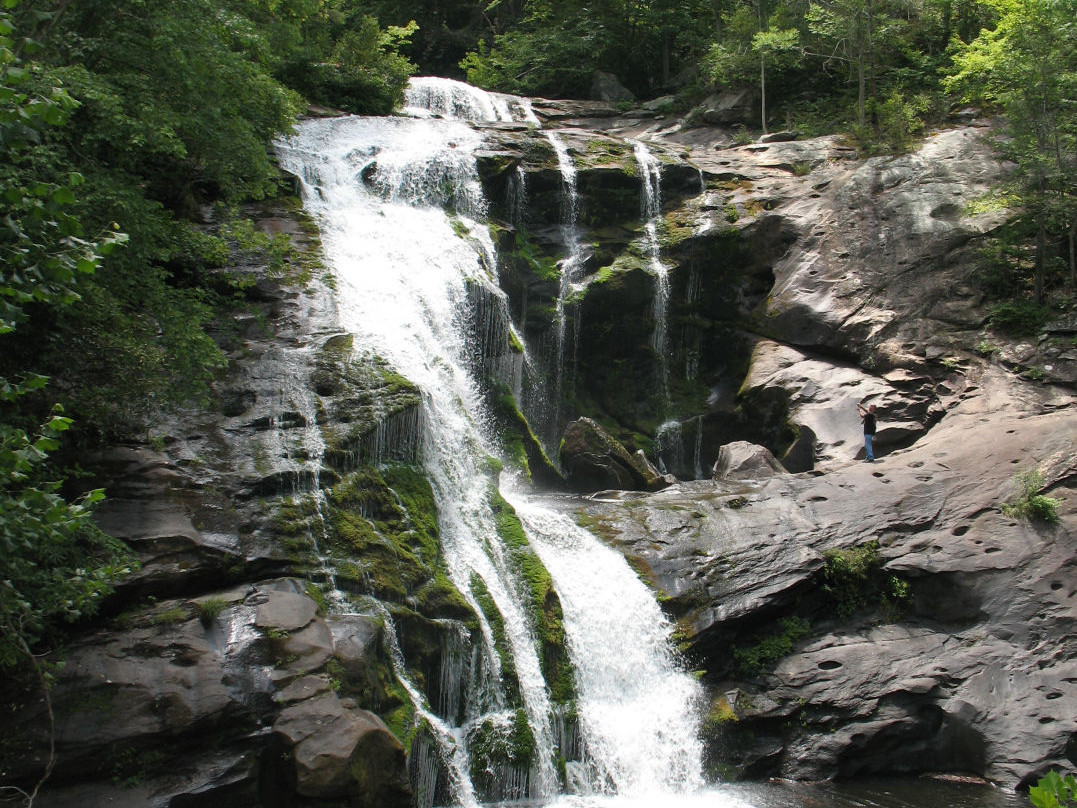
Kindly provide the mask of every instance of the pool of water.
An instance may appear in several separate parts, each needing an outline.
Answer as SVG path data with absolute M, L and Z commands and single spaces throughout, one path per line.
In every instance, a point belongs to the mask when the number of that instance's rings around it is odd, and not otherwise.
M 1032 808 L 1028 798 L 1011 791 L 980 784 L 925 778 L 885 779 L 813 784 L 791 782 L 730 784 L 691 794 L 658 794 L 634 796 L 563 796 L 551 803 L 501 803 L 495 808 Z
M 722 792 L 736 797 L 753 808 L 1030 808 L 1031 804 L 1027 798 L 1008 789 L 995 788 L 985 785 L 926 778 L 907 778 L 812 784 L 800 783 L 737 784 L 722 788 Z

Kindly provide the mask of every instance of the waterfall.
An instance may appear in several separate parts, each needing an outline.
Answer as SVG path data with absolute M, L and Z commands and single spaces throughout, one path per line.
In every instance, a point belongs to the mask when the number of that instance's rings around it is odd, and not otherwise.
M 585 738 L 587 779 L 594 790 L 628 796 L 693 790 L 702 786 L 696 702 L 702 695 L 697 683 L 675 665 L 670 653 L 670 626 L 654 599 L 622 557 L 565 516 L 526 499 L 512 501 L 529 532 L 530 540 L 554 579 L 564 608 L 565 627 L 576 668 L 580 728 Z
M 560 791 L 554 753 L 578 746 L 581 759 L 568 779 L 582 792 L 628 795 L 696 788 L 700 783 L 700 753 L 695 724 L 697 686 L 676 664 L 670 650 L 668 625 L 654 600 L 620 556 L 538 502 L 510 492 L 534 550 L 547 567 L 563 604 L 565 632 L 578 683 L 579 737 L 552 705 L 526 607 L 491 505 L 497 491 L 489 460 L 499 453 L 481 390 L 472 372 L 473 290 L 478 286 L 490 300 L 500 300 L 481 220 L 485 207 L 474 158 L 482 136 L 465 122 L 431 116 L 310 120 L 278 148 L 282 166 L 300 179 L 307 208 L 319 221 L 326 258 L 335 277 L 340 325 L 353 335 L 356 354 L 377 356 L 421 390 L 423 430 L 419 455 L 434 493 L 444 563 L 450 579 L 477 615 L 481 637 L 471 639 L 473 656 L 465 661 L 464 637 L 450 627 L 437 692 L 439 718 L 410 681 L 387 613 L 386 620 L 395 669 L 437 741 L 437 755 L 425 741 L 413 749 L 412 770 L 424 807 L 434 800 L 437 760 L 449 773 L 452 802 L 473 807 L 478 798 L 468 765 L 471 739 L 487 729 L 506 729 L 523 720 L 534 739 L 535 757 L 529 770 L 494 771 L 505 799 L 530 798 L 548 805 Z M 519 687 L 519 706 L 511 705 L 501 684 L 502 662 L 495 648 L 495 632 L 480 603 L 479 588 L 496 607 Z M 446 87 L 443 79 L 418 83 L 435 108 L 460 88 Z M 526 120 L 527 105 L 505 101 L 505 110 Z M 499 100 L 492 99 L 490 120 L 504 120 Z M 446 691 L 465 686 L 463 701 Z M 426 102 L 410 94 L 409 105 Z
M 269 457 L 278 458 L 285 468 L 279 475 L 278 492 L 285 495 L 287 507 L 296 509 L 306 526 L 306 534 L 317 565 L 317 576 L 324 585 L 327 600 L 333 608 L 342 608 L 345 600 L 336 583 L 335 572 L 328 555 L 327 501 L 320 480 L 326 446 L 318 421 L 318 408 L 310 377 L 312 362 L 309 345 L 298 348 L 284 349 L 272 346 L 265 359 L 268 366 L 278 368 L 277 379 L 280 383 L 279 398 L 266 429 L 259 436 L 259 453 Z
M 544 132 L 556 155 L 562 179 L 561 231 L 565 254 L 560 263 L 560 282 L 558 298 L 556 302 L 557 344 L 553 429 L 552 438 L 556 439 L 560 426 L 560 404 L 568 386 L 568 393 L 574 384 L 574 372 L 580 329 L 580 319 L 578 305 L 575 312 L 572 344 L 573 356 L 570 365 L 572 372 L 566 383 L 566 365 L 567 317 L 565 309 L 572 296 L 579 288 L 580 273 L 587 258 L 581 241 L 578 223 L 578 205 L 579 201 L 576 177 L 576 170 L 564 141 L 556 132 Z
M 704 475 L 702 459 L 703 437 L 703 416 L 695 416 L 684 421 L 671 420 L 661 424 L 656 433 L 656 449 L 659 469 L 664 473 L 670 473 L 682 479 L 702 479 Z
M 644 222 L 644 245 L 647 256 L 647 268 L 654 278 L 655 286 L 653 313 L 655 325 L 651 343 L 658 359 L 658 372 L 664 410 L 668 411 L 670 404 L 669 379 L 668 314 L 670 295 L 670 283 L 668 267 L 661 261 L 658 225 L 661 214 L 661 165 L 644 143 L 634 140 L 633 145 L 635 158 L 641 174 L 641 215 Z

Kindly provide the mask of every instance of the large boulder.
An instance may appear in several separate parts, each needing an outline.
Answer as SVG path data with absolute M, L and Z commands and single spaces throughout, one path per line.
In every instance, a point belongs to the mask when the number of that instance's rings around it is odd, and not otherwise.
M 597 70 L 593 73 L 590 93 L 591 99 L 596 101 L 611 102 L 631 101 L 635 100 L 635 96 L 630 90 L 623 86 L 615 75 L 602 71 Z
M 723 445 L 719 450 L 718 458 L 712 469 L 715 478 L 762 479 L 785 472 L 783 466 L 766 448 L 744 441 L 739 441 Z
M 295 792 L 302 796 L 323 799 L 342 799 L 353 808 L 409 808 L 412 804 L 412 791 L 408 780 L 404 747 L 376 715 L 347 704 L 334 693 L 328 692 L 286 707 L 273 726 L 280 743 L 281 759 L 276 765 L 292 767 L 288 779 L 295 784 Z
M 753 90 L 746 88 L 737 90 L 729 90 L 711 95 L 693 109 L 688 119 L 694 123 L 719 126 L 742 125 L 756 125 L 759 117 L 759 106 Z
M 658 475 L 653 468 L 642 463 L 591 418 L 581 418 L 569 424 L 565 431 L 561 445 L 561 462 L 566 480 L 571 487 L 582 492 L 591 492 L 606 489 L 637 490 L 659 490 L 671 482 Z

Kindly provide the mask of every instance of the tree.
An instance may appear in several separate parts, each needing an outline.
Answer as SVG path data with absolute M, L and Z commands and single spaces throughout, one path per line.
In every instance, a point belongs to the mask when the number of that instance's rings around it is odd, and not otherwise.
M 113 580 L 131 570 L 127 549 L 98 530 L 91 521 L 91 508 L 104 495 L 94 490 L 72 501 L 61 495 L 62 481 L 48 468 L 49 453 L 59 448 L 59 436 L 72 425 L 58 407 L 33 435 L 17 426 L 19 400 L 45 387 L 46 378 L 31 374 L 18 381 L 0 375 L 0 674 L 31 673 L 45 699 L 51 739 L 52 712 L 49 697 L 49 672 L 39 653 L 47 649 L 60 624 L 88 616 L 109 591 Z M 20 56 L 33 43 L 17 37 L 12 15 L 0 12 L 0 160 L 4 190 L 0 200 L 0 337 L 8 342 L 15 330 L 29 319 L 29 309 L 67 307 L 78 300 L 78 278 L 94 273 L 103 256 L 124 240 L 115 232 L 95 241 L 83 240 L 80 220 L 71 211 L 81 176 L 70 172 L 65 185 L 35 179 L 27 174 L 28 155 L 42 143 L 47 130 L 64 125 L 76 104 L 59 84 L 37 81 Z M 29 804 L 51 772 L 52 751 L 42 777 L 26 797 Z
M 1008 139 L 1000 144 L 1004 154 L 1016 163 L 1019 195 L 1031 221 L 1035 222 L 1035 267 L 1032 292 L 1034 303 L 1042 304 L 1052 258 L 1061 257 L 1051 244 L 1065 242 L 1070 284 L 1077 282 L 1076 244 L 1077 236 L 1077 110 L 1072 99 L 1077 98 L 1077 0 L 994 0 L 1000 18 L 995 29 L 985 30 L 972 42 L 960 49 L 955 58 L 957 70 L 947 81 L 948 87 L 961 93 L 966 100 L 998 107 L 1006 114 Z
M 763 133 L 767 134 L 766 93 L 766 65 L 768 57 L 773 61 L 789 55 L 797 50 L 799 42 L 798 32 L 792 29 L 759 31 L 752 37 L 751 49 L 759 55 L 760 76 L 761 114 L 761 125 Z

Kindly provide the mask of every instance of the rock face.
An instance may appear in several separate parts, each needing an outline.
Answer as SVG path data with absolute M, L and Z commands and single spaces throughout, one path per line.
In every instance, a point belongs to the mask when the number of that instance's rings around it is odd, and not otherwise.
M 538 113 L 559 128 L 583 176 L 595 160 L 631 171 L 629 152 L 610 144 L 618 138 L 643 139 L 661 156 L 663 182 L 681 159 L 701 169 L 698 190 L 674 183 L 659 226 L 662 259 L 669 266 L 671 342 L 665 359 L 679 397 L 662 400 L 653 342 L 657 316 L 649 298 L 638 225 L 621 205 L 606 202 L 607 222 L 589 221 L 581 239 L 592 247 L 570 321 L 582 333 L 572 380 L 579 409 L 633 451 L 637 433 L 657 436 L 661 416 L 663 439 L 645 449 L 687 481 L 642 498 L 603 497 L 573 506 L 655 583 L 713 697 L 706 730 L 714 771 L 735 776 L 848 777 L 869 773 L 970 772 L 1013 786 L 1054 767 L 1077 766 L 1072 639 L 1064 627 L 1077 617 L 1077 593 L 1066 575 L 1076 553 L 1077 430 L 1072 416 L 1077 369 L 1065 316 L 1029 342 L 1014 340 L 984 328 L 988 305 L 976 282 L 976 250 L 1008 213 L 970 205 L 1003 174 L 982 127 L 934 131 L 913 154 L 860 160 L 834 137 L 802 141 L 787 135 L 736 146 L 729 131 L 550 104 Z M 1041 493 L 1058 499 L 1058 523 L 1040 525 L 1006 513 L 1002 506 L 1020 496 L 1021 472 L 1041 474 Z M 517 263 L 506 289 L 535 335 L 546 329 L 532 302 L 554 296 L 526 266 Z M 749 121 L 751 102 L 714 98 L 689 122 Z M 878 406 L 877 464 L 864 465 L 858 402 Z M 715 481 L 698 480 L 718 457 Z M 535 227 L 519 218 L 515 238 Z M 607 176 L 603 194 L 618 186 Z
M 1068 769 L 1074 766 L 1077 706 L 1070 625 L 1077 616 L 1077 593 L 1067 572 L 1074 559 L 1077 474 L 1071 395 L 1049 393 L 1024 398 L 998 368 L 980 368 L 962 389 L 940 399 L 946 414 L 927 437 L 910 448 L 887 452 L 877 464 L 842 462 L 821 475 L 778 475 L 759 480 L 682 483 L 628 506 L 608 500 L 577 505 L 604 526 L 606 536 L 647 569 L 679 620 L 693 666 L 706 671 L 705 681 L 724 708 L 708 726 L 714 765 L 728 773 L 812 779 L 936 771 L 973 772 L 1013 786 L 1052 766 Z M 1015 471 L 1031 466 L 1042 470 L 1047 491 L 1061 501 L 1058 524 L 1039 525 L 1005 514 L 1000 507 L 1016 495 Z M 838 578 L 834 561 L 859 548 L 877 546 L 878 572 L 888 591 L 874 589 L 869 577 Z M 762 640 L 790 633 L 781 620 L 795 616 L 807 622 L 784 656 L 753 667 Z
M 349 484 L 355 468 L 372 461 L 408 463 L 419 443 L 417 390 L 376 357 L 352 358 L 350 337 L 336 331 L 330 288 L 317 279 L 302 287 L 262 278 L 252 289 L 246 307 L 219 337 L 231 360 L 228 374 L 218 382 L 216 409 L 188 413 L 154 427 L 151 441 L 112 448 L 83 460 L 108 495 L 97 515 L 100 527 L 130 544 L 142 567 L 120 584 L 97 627 L 74 639 L 58 669 L 50 703 L 55 720 L 55 769 L 36 806 L 300 805 L 409 806 L 412 802 L 403 746 L 371 710 L 392 711 L 400 698 L 387 690 L 392 665 L 383 648 L 383 621 L 358 615 L 328 621 L 318 583 L 329 574 L 316 539 L 339 541 L 331 504 L 320 491 Z M 48 761 L 48 714 L 38 692 L 8 687 L 0 727 L 4 784 L 34 784 Z M 460 600 L 448 606 L 430 568 L 412 582 L 430 598 L 432 614 L 470 614 Z M 295 214 L 284 211 L 259 223 L 306 243 Z M 316 429 L 325 445 L 324 457 L 311 461 L 308 437 Z

